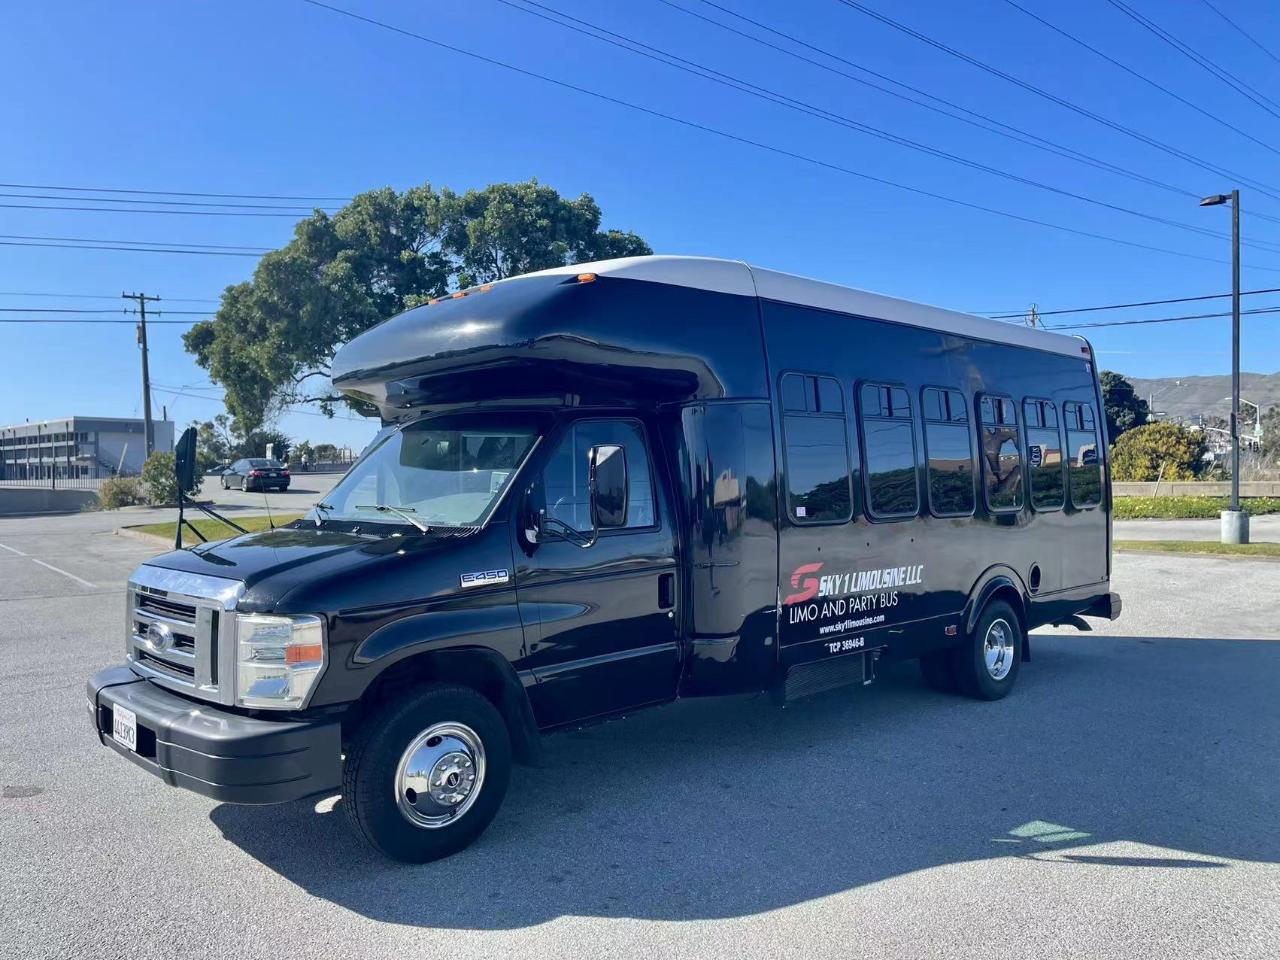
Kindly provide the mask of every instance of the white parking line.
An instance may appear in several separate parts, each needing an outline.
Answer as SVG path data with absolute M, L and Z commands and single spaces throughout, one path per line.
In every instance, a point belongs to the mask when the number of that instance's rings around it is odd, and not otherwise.
M 21 551 L 3 544 L 0 544 L 0 549 L 3 549 L 19 556 L 28 556 Z
M 50 570 L 63 575 L 89 588 L 96 588 L 95 584 L 87 581 L 77 576 L 59 568 L 37 558 L 30 558 L 33 562 L 42 566 Z

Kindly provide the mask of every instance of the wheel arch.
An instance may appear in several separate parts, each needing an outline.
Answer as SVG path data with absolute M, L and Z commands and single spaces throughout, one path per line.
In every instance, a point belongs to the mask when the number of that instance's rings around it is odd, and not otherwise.
M 380 668 L 377 660 L 369 665 L 379 670 L 348 714 L 348 722 L 359 723 L 371 709 L 406 690 L 427 683 L 455 683 L 475 690 L 491 702 L 503 718 L 511 738 L 513 757 L 520 763 L 535 765 L 541 761 L 542 749 L 541 736 L 525 689 L 509 660 L 498 650 L 480 645 L 458 645 L 422 649 L 394 657 L 388 656 Z
M 1029 617 L 1029 591 L 1017 572 L 1005 565 L 996 565 L 989 568 L 978 578 L 970 592 L 964 616 L 966 635 L 972 634 L 983 611 L 993 599 L 1002 599 L 1011 606 L 1019 620 L 1023 638 L 1022 660 L 1030 660 Z

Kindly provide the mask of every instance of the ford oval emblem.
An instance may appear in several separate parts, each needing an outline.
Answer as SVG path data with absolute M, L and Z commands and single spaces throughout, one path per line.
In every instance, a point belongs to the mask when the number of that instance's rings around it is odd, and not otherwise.
M 156 652 L 168 651 L 173 646 L 174 638 L 172 632 L 169 627 L 163 624 L 153 622 L 147 628 L 145 638 L 147 645 Z

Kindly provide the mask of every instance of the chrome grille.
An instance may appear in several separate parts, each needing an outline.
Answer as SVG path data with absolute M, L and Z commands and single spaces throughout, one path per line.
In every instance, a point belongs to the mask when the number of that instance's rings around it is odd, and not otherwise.
M 229 616 L 245 587 L 238 581 L 143 565 L 132 575 L 127 587 L 127 657 L 134 669 L 160 685 L 219 703 L 232 703 L 235 690 L 221 680 L 232 676 L 234 618 Z

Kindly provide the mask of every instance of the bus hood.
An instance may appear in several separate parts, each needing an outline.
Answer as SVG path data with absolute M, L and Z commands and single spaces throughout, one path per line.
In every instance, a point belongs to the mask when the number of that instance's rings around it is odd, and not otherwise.
M 490 585 L 507 582 L 511 556 L 505 523 L 494 523 L 478 531 L 439 531 L 375 537 L 300 523 L 290 526 L 174 551 L 147 561 L 147 565 L 243 581 L 247 587 L 236 608 L 248 612 L 307 613 L 332 614 L 358 607 L 372 607 L 442 598 L 470 587 L 476 572 L 499 571 L 505 576 L 491 578 Z

